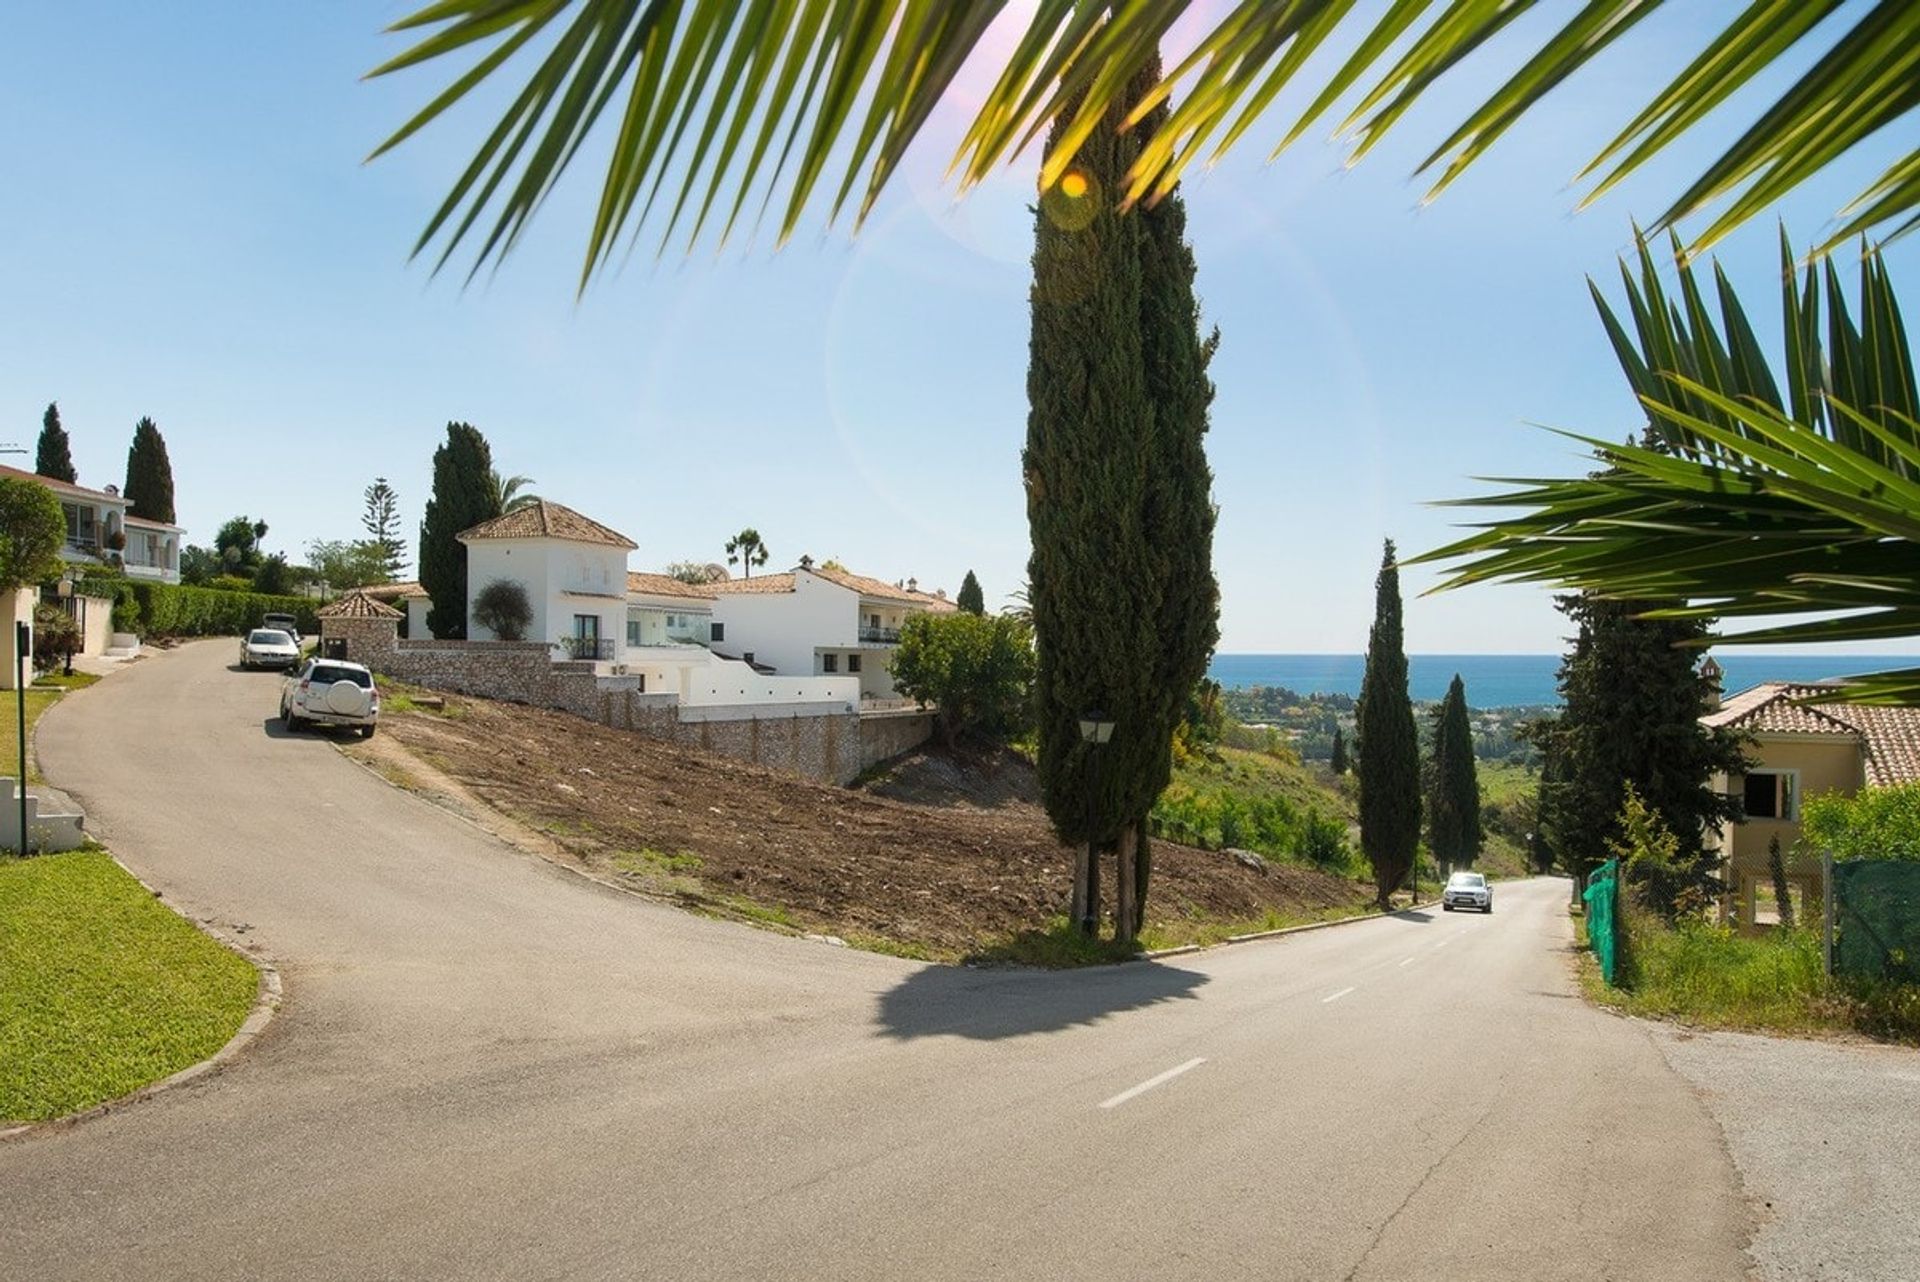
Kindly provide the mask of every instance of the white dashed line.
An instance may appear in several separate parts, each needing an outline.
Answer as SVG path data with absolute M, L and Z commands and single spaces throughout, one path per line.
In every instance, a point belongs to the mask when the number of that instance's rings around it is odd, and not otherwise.
M 1329 1003 L 1334 1001 L 1354 991 L 1356 986 L 1349 986 L 1321 999 L 1322 1004 Z
M 1145 1081 L 1102 1102 L 1098 1107 L 1102 1109 L 1110 1109 L 1118 1106 L 1201 1065 L 1207 1061 L 1204 1057 L 1197 1057 Z
M 1405 967 L 1414 961 L 1416 957 L 1410 956 L 1397 963 L 1401 967 Z

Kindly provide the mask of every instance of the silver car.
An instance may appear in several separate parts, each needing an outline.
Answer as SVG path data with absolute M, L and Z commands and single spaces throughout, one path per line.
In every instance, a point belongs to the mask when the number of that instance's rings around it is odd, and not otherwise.
M 300 671 L 289 676 L 283 687 L 279 713 L 287 731 L 297 731 L 309 727 L 346 726 L 358 729 L 363 738 L 373 737 L 379 710 L 379 696 L 370 670 L 362 665 L 339 660 L 312 659 Z
M 243 669 L 266 668 L 293 668 L 300 662 L 301 652 L 293 636 L 282 630 L 266 628 L 252 629 L 242 637 L 240 649 L 240 665 Z
M 1477 909 L 1490 914 L 1493 910 L 1493 889 L 1482 873 L 1461 871 L 1450 876 L 1443 893 L 1443 910 L 1452 912 L 1456 907 Z

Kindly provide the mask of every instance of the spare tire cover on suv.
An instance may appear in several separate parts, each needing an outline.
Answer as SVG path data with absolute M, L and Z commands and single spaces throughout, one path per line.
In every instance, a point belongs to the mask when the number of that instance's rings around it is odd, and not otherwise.
M 350 680 L 339 680 L 330 685 L 324 700 L 327 710 L 339 715 L 350 716 L 364 715 L 369 709 L 368 691 Z

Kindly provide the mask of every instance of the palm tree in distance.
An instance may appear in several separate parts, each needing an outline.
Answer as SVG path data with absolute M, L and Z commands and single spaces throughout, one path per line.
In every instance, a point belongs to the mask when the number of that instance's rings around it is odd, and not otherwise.
M 1073 170 L 1080 148 L 1179 22 L 1200 13 L 1198 41 L 1133 108 L 1128 124 L 1147 118 L 1181 85 L 1183 94 L 1114 195 L 1128 204 L 1167 195 L 1187 166 L 1221 156 L 1280 100 L 1309 103 L 1281 132 L 1274 154 L 1329 121 L 1358 158 L 1374 147 L 1431 86 L 1487 42 L 1529 55 L 1419 165 L 1436 195 L 1544 97 L 1661 6 L 1662 0 L 1588 0 L 1557 23 L 1509 32 L 1535 0 L 1396 1 L 1372 25 L 1347 17 L 1353 0 L 1239 0 L 1202 7 L 1193 0 L 1050 0 L 1036 5 L 1000 55 L 975 53 L 1007 7 L 1004 0 L 949 4 L 880 0 L 794 6 L 732 0 L 632 0 L 504 5 L 497 0 L 436 0 L 391 27 L 422 38 L 370 74 L 386 75 L 452 54 L 481 55 L 373 153 L 389 151 L 462 100 L 544 33 L 544 53 L 420 236 L 415 253 L 442 237 L 441 264 L 471 235 L 480 242 L 474 269 L 506 254 L 610 105 L 617 125 L 583 263 L 581 286 L 647 224 L 659 230 L 658 248 L 733 234 L 757 188 L 756 209 L 775 212 L 782 241 L 796 230 L 821 185 L 829 191 L 828 213 L 864 218 L 965 64 L 978 60 L 995 77 L 953 159 L 963 187 L 976 184 L 1045 134 L 1056 114 L 1075 113 L 1041 172 L 1045 189 Z M 1588 204 L 1655 158 L 1757 78 L 1780 66 L 1811 65 L 1665 208 L 1655 230 L 1726 201 L 1692 248 L 1701 250 L 1920 104 L 1920 7 L 1909 0 L 1749 0 L 1672 81 L 1579 171 Z M 1920 149 L 1910 141 L 1882 174 L 1843 209 L 1820 253 L 1870 228 L 1897 234 L 1920 222 Z M 1326 78 L 1296 86 L 1304 67 Z
M 771 555 L 756 529 L 747 527 L 725 543 L 728 565 L 740 564 L 743 571 L 743 577 L 750 579 L 753 567 L 765 565 Z
M 495 497 L 498 510 L 503 514 L 540 502 L 540 497 L 528 488 L 537 483 L 532 478 L 522 475 L 504 477 L 496 470 L 489 472 L 489 481 Z

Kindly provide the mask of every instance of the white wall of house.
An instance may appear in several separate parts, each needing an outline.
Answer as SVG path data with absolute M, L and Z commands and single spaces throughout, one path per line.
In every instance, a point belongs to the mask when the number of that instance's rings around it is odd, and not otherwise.
M 40 593 L 34 588 L 22 588 L 10 593 L 0 593 L 0 670 L 0 689 L 11 690 L 16 688 L 16 641 L 15 626 L 17 622 L 25 622 L 28 628 L 25 666 L 27 683 L 32 683 L 31 645 L 33 612 Z
M 753 652 L 756 662 L 773 667 L 781 675 L 811 675 L 819 673 L 815 658 L 816 647 L 838 645 L 852 648 L 856 644 L 858 595 L 853 591 L 803 570 L 796 570 L 794 592 L 758 593 L 721 592 L 713 604 L 713 622 L 724 630 L 722 637 L 711 642 L 715 649 L 731 657 Z
M 179 559 L 183 530 L 179 527 L 128 516 L 124 523 L 126 546 L 122 553 L 124 568 L 129 577 L 172 583 L 179 582 Z
M 557 657 L 567 657 L 560 644 L 563 638 L 579 635 L 576 615 L 596 619 L 599 637 L 611 644 L 611 657 L 616 662 L 624 659 L 626 607 L 625 593 L 626 549 L 619 547 L 554 539 L 476 539 L 467 543 L 470 638 L 482 640 L 499 639 L 472 618 L 472 602 L 481 590 L 497 579 L 518 582 L 526 589 L 533 616 L 526 639 L 554 642 Z
M 857 706 L 860 689 L 857 679 L 759 674 L 741 660 L 724 658 L 700 647 L 685 646 L 629 647 L 625 661 L 628 675 L 643 677 L 643 690 L 649 694 L 666 693 L 679 695 L 682 708 L 733 706 L 764 708 L 773 705 L 832 705 L 850 710 Z
M 407 636 L 411 639 L 433 639 L 433 634 L 427 622 L 427 616 L 431 606 L 431 598 L 423 595 L 405 598 L 404 605 L 407 616 Z

